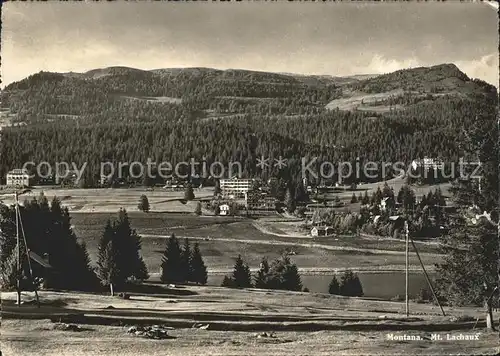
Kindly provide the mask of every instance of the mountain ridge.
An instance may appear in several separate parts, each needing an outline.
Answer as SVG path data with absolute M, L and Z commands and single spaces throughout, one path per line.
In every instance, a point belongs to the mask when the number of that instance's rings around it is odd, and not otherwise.
M 94 69 L 81 73 L 40 72 L 8 85 L 2 92 L 2 107 L 7 108 L 19 123 L 40 116 L 50 117 L 104 115 L 108 106 L 121 106 L 124 111 L 127 104 L 118 102 L 134 100 L 134 106 L 150 105 L 180 105 L 182 109 L 190 112 L 183 116 L 203 118 L 223 117 L 227 115 L 259 113 L 272 116 L 280 114 L 289 116 L 320 113 L 326 110 L 362 111 L 372 113 L 371 118 L 395 110 L 402 110 L 423 101 L 433 101 L 444 96 L 474 100 L 474 96 L 496 96 L 496 88 L 480 80 L 470 78 L 454 64 L 446 63 L 433 66 L 411 68 L 380 75 L 362 75 L 341 77 L 321 75 L 288 74 L 238 69 L 218 69 L 198 67 L 182 68 L 165 68 L 146 70 L 122 66 L 115 66 Z
M 8 90 L 9 87 L 26 79 L 32 76 L 43 73 L 59 74 L 66 77 L 86 78 L 97 79 L 106 76 L 132 74 L 142 74 L 151 73 L 159 75 L 177 75 L 180 73 L 210 73 L 223 74 L 234 73 L 250 75 L 260 75 L 281 77 L 294 78 L 314 78 L 334 81 L 344 81 L 347 79 L 361 81 L 375 78 L 392 74 L 396 75 L 399 73 L 411 71 L 415 72 L 425 70 L 432 72 L 439 71 L 449 76 L 469 79 L 467 75 L 463 72 L 453 63 L 444 63 L 439 65 L 417 67 L 402 69 L 392 72 L 376 74 L 377 73 L 369 74 L 371 73 L 348 75 L 312 74 L 295 73 L 285 72 L 272 72 L 237 68 L 221 69 L 206 67 L 180 67 L 147 69 L 143 69 L 125 66 L 112 66 L 92 69 L 84 72 L 62 72 L 42 71 L 32 74 L 25 78 L 7 85 L 4 90 Z
M 436 157 L 457 161 L 463 131 L 475 128 L 479 119 L 494 118 L 498 99 L 496 88 L 482 81 L 470 78 L 452 64 L 407 69 L 372 77 L 340 78 L 334 77 L 293 75 L 241 70 L 220 70 L 207 68 L 143 70 L 125 67 L 111 67 L 79 73 L 59 73 L 41 72 L 10 85 L 1 94 L 0 127 L 4 125 L 1 152 L 4 161 L 0 168 L 0 175 L 13 168 L 21 166 L 26 157 L 39 161 L 54 158 L 81 163 L 90 162 L 89 176 L 85 180 L 90 187 L 97 185 L 99 165 L 103 158 L 126 162 L 147 157 L 176 162 L 201 155 L 227 163 L 231 161 L 242 162 L 248 176 L 266 175 L 255 168 L 257 157 L 284 157 L 295 164 L 290 170 L 300 169 L 301 157 L 319 157 L 335 162 L 360 158 L 365 161 L 386 162 L 408 162 L 419 157 Z

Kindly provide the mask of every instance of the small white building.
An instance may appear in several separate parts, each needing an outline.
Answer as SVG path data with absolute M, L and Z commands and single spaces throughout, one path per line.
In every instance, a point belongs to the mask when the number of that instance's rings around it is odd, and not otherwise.
M 225 216 L 229 215 L 229 212 L 230 208 L 228 204 L 223 204 L 219 206 L 219 215 Z
M 420 167 L 424 167 L 424 169 L 432 169 L 436 170 L 443 169 L 444 165 L 444 164 L 440 159 L 424 157 L 423 159 L 417 160 L 413 160 L 411 164 L 412 168 L 415 170 Z
M 379 206 L 381 211 L 386 211 L 388 209 L 389 201 L 390 198 L 388 197 L 383 197 L 381 201 Z
M 316 237 L 321 236 L 325 236 L 332 235 L 334 231 L 335 230 L 331 227 L 327 226 L 316 226 L 311 229 L 311 236 Z
M 30 185 L 30 176 L 26 169 L 15 169 L 7 173 L 6 180 L 6 185 L 10 187 L 29 187 Z

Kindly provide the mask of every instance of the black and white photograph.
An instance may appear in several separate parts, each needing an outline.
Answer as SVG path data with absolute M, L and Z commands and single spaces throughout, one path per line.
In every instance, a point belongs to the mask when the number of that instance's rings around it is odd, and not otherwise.
M 489 1 L 11 1 L 1 3 L 0 88 L 0 356 L 81 356 L 416 355 L 500 354 L 500 227 L 499 2 Z

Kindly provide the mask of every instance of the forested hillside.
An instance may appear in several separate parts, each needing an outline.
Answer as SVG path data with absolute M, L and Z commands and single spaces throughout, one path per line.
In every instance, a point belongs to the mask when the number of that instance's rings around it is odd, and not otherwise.
M 0 151 L 1 155 L 0 174 L 3 178 L 8 170 L 20 166 L 26 161 L 65 161 L 79 163 L 90 162 L 85 184 L 90 186 L 97 185 L 100 161 L 167 161 L 174 163 L 191 158 L 222 162 L 241 161 L 246 176 L 259 176 L 264 173 L 256 167 L 257 158 L 282 156 L 289 159 L 288 171 L 280 172 L 290 177 L 297 176 L 301 157 L 320 157 L 319 161 L 354 160 L 359 157 L 363 161 L 409 162 L 416 158 L 426 156 L 457 160 L 461 153 L 460 144 L 463 130 L 473 126 L 477 117 L 494 117 L 497 98 L 496 88 L 484 82 L 470 79 L 454 65 L 441 65 L 436 67 L 410 69 L 379 76 L 342 78 L 269 73 L 239 70 L 219 70 L 202 68 L 143 70 L 121 67 L 98 69 L 83 73 L 53 73 L 41 72 L 6 87 L 1 94 L 2 115 L 7 113 L 16 127 L 3 127 Z M 342 110 L 332 104 L 357 98 L 348 110 Z

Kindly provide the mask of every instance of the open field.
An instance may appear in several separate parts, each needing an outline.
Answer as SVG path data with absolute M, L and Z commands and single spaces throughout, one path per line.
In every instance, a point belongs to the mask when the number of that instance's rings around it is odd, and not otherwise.
M 411 316 L 407 320 L 404 314 L 404 303 L 332 296 L 323 294 L 260 290 L 237 290 L 214 287 L 191 287 L 170 289 L 157 285 L 150 285 L 151 293 L 131 293 L 130 301 L 108 296 L 81 293 L 41 292 L 42 307 L 38 310 L 32 302 L 18 307 L 14 305 L 15 293 L 3 293 L 2 350 L 5 356 L 18 355 L 94 355 L 98 354 L 121 355 L 311 355 L 352 354 L 411 355 L 450 354 L 494 354 L 499 352 L 497 333 L 486 333 L 483 321 L 476 322 L 482 315 L 482 308 L 445 308 L 447 316 L 443 317 L 435 305 L 410 303 Z M 169 328 L 168 339 L 152 340 L 126 332 L 131 325 L 158 325 Z M 446 335 L 456 336 L 462 334 L 477 335 L 478 341 L 448 341 Z M 78 331 L 64 331 L 56 327 L 62 322 L 75 324 Z M 391 339 L 391 335 L 420 337 L 420 340 L 399 341 Z M 441 336 L 442 340 L 431 340 L 432 334 Z M 205 325 L 206 329 L 192 327 L 198 323 Z
M 198 242 L 210 270 L 228 270 L 232 268 L 236 255 L 241 254 L 251 267 L 257 267 L 262 257 L 275 258 L 285 251 L 293 252 L 293 258 L 301 269 L 331 270 L 358 267 L 366 270 L 371 268 L 375 270 L 386 269 L 390 266 L 404 266 L 404 242 L 390 239 L 374 239 L 351 236 L 335 238 L 308 238 L 267 234 L 256 228 L 255 225 L 263 223 L 252 219 L 233 217 L 199 217 L 194 215 L 137 213 L 129 213 L 132 227 L 142 236 L 142 253 L 148 266 L 157 270 L 166 240 L 173 233 L 180 239 L 188 237 L 192 242 Z M 72 222 L 76 234 L 86 243 L 93 259 L 97 250 L 97 245 L 107 219 L 112 218 L 116 215 L 103 213 L 89 214 L 73 213 Z M 424 263 L 430 266 L 437 261 L 437 246 L 430 244 L 418 244 Z M 412 255 L 411 264 L 416 266 L 418 262 Z
M 31 191 L 20 196 L 20 201 L 38 196 L 41 192 L 50 200 L 56 195 L 71 212 L 116 212 L 122 207 L 130 211 L 136 211 L 140 196 L 144 194 L 148 197 L 152 212 L 178 212 L 193 213 L 197 201 L 183 202 L 184 191 L 173 191 L 157 187 L 152 190 L 145 188 L 95 188 L 91 189 L 48 187 L 34 187 Z M 412 186 L 417 198 L 440 187 L 444 195 L 448 194 L 450 182 L 433 186 Z M 357 185 L 356 195 L 362 194 L 366 191 L 370 196 L 378 187 L 383 188 L 384 182 Z M 213 195 L 214 187 L 204 187 L 193 191 L 197 199 L 210 199 Z M 7 204 L 14 204 L 13 190 L 5 189 L 0 191 L 0 200 Z M 343 200 L 349 200 L 354 192 L 346 189 L 327 194 L 327 198 L 337 196 Z M 397 193 L 405 183 L 404 177 L 397 177 L 386 181 Z
M 350 111 L 358 109 L 371 110 L 371 105 L 369 104 L 374 104 L 376 101 L 389 99 L 390 97 L 395 96 L 402 95 L 404 90 L 398 89 L 391 91 L 382 93 L 370 94 L 365 93 L 361 92 L 348 92 L 349 97 L 337 99 L 333 100 L 326 105 L 326 108 L 332 110 L 337 108 L 340 110 L 348 110 Z M 374 106 L 375 110 L 382 112 L 387 112 L 391 110 L 388 106 L 384 107 L 387 110 L 381 110 L 381 107 Z
M 404 242 L 399 240 L 350 236 L 334 238 L 311 238 L 300 219 L 277 215 L 255 219 L 242 217 L 198 216 L 193 214 L 196 202 L 182 203 L 183 192 L 166 191 L 160 188 L 152 191 L 139 188 L 128 189 L 45 189 L 44 194 L 50 199 L 57 195 L 64 205 L 70 208 L 73 228 L 78 237 L 86 243 L 92 262 L 96 263 L 97 247 L 107 219 L 114 218 L 119 208 L 124 206 L 128 211 L 132 226 L 142 237 L 142 254 L 153 280 L 157 279 L 163 251 L 168 237 L 173 233 L 180 239 L 189 238 L 191 243 L 198 242 L 210 275 L 209 283 L 219 285 L 223 275 L 231 271 L 236 257 L 240 253 L 252 270 L 257 269 L 262 258 L 275 259 L 285 252 L 290 252 L 292 260 L 296 263 L 304 280 L 304 285 L 314 292 L 323 292 L 331 275 L 345 269 L 351 269 L 360 272 L 360 277 L 365 288 L 365 295 L 389 298 L 401 293 L 401 286 L 391 287 L 391 276 L 398 279 L 405 266 Z M 417 243 L 426 268 L 432 273 L 434 264 L 440 260 L 435 242 Z M 417 276 L 411 291 L 414 295 L 422 286 L 422 275 L 417 258 L 412 251 L 410 258 L 411 271 Z M 152 207 L 152 213 L 138 212 L 136 206 L 141 194 L 147 194 Z M 214 194 L 210 187 L 195 191 L 197 198 L 208 198 Z M 42 189 L 35 189 L 23 197 L 28 199 L 39 194 Z M 366 184 L 363 189 L 376 189 L 380 184 Z M 383 288 L 376 284 L 376 279 L 383 280 Z M 390 182 L 397 185 L 400 178 L 396 178 Z
M 210 275 L 209 284 L 219 285 L 223 276 L 232 270 L 235 258 L 240 253 L 253 272 L 258 268 L 262 257 L 266 257 L 270 260 L 277 258 L 284 252 L 292 252 L 291 258 L 297 265 L 304 280 L 304 284 L 312 291 L 324 291 L 332 274 L 345 269 L 353 269 L 359 272 L 367 295 L 389 298 L 401 293 L 401 283 L 392 288 L 391 276 L 398 279 L 405 267 L 404 242 L 400 240 L 367 238 L 354 236 L 348 236 L 336 238 L 310 238 L 287 236 L 278 236 L 264 232 L 256 226 L 263 224 L 294 224 L 289 219 L 273 218 L 252 219 L 235 217 L 196 216 L 189 214 L 149 213 L 130 212 L 129 215 L 132 227 L 142 236 L 142 254 L 153 280 L 157 279 L 163 251 L 168 237 L 173 233 L 180 239 L 189 238 L 191 243 L 198 242 Z M 109 213 L 72 213 L 72 223 L 77 236 L 85 241 L 92 260 L 96 261 L 97 248 L 106 220 L 117 215 Z M 422 260 L 431 273 L 435 263 L 440 260 L 436 245 L 431 243 L 417 243 Z M 415 253 L 410 253 L 410 269 L 419 276 L 416 282 L 412 284 L 412 294 L 417 293 L 422 286 L 422 274 Z M 383 288 L 374 281 L 381 278 L 384 282 Z
M 179 98 L 170 97 L 162 96 L 157 97 L 137 96 L 132 96 L 120 95 L 118 96 L 124 99 L 135 100 L 140 100 L 148 102 L 159 103 L 177 104 L 181 104 L 183 99 Z
M 62 200 L 63 205 L 68 207 L 71 212 L 117 212 L 120 208 L 124 208 L 130 211 L 138 211 L 137 206 L 141 195 L 146 195 L 150 203 L 152 211 L 177 212 L 193 213 L 196 205 L 196 201 L 183 202 L 184 195 L 184 191 L 172 191 L 164 189 L 160 187 L 150 190 L 143 188 L 116 188 L 88 189 L 68 188 L 68 189 L 44 187 L 35 187 L 32 191 L 21 196 L 20 201 L 38 196 L 42 192 L 50 200 L 55 196 Z M 207 198 L 213 196 L 213 188 L 203 188 L 194 190 L 197 199 L 202 198 Z M 13 197 L 12 193 L 4 194 L 0 194 L 0 200 L 3 200 L 5 204 L 13 204 Z
M 339 190 L 333 193 L 327 194 L 327 199 L 329 195 L 334 196 L 338 196 L 342 199 L 351 199 L 353 192 L 357 195 L 362 194 L 364 195 L 365 191 L 370 195 L 376 191 L 378 187 L 383 188 L 385 182 L 380 182 L 374 183 L 359 184 L 356 190 L 354 191 L 346 189 L 344 190 Z M 416 185 L 412 185 L 411 188 L 414 191 L 417 198 L 421 198 L 423 195 L 427 195 L 430 191 L 434 191 L 438 188 L 440 188 L 444 196 L 447 197 L 449 196 L 449 188 L 451 187 L 451 183 L 440 183 L 442 184 L 430 185 L 426 185 L 420 186 Z M 394 191 L 396 195 L 398 192 L 406 183 L 405 179 L 401 177 L 397 177 L 387 181 L 387 183 Z

